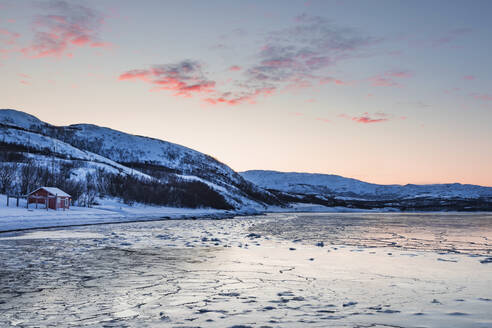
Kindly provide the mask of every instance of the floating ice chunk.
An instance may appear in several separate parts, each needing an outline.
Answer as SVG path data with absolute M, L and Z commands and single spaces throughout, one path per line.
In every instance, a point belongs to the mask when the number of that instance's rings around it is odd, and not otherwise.
M 346 303 L 345 304 L 344 302 L 343 307 L 353 306 L 357 304 L 358 304 L 358 302 L 352 301 Z

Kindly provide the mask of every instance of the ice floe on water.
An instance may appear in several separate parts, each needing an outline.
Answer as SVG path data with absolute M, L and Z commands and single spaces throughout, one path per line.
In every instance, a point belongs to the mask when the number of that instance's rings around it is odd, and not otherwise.
M 492 327 L 492 264 L 488 264 L 492 248 L 492 216 L 482 214 L 463 218 L 434 214 L 407 217 L 396 214 L 372 215 L 348 214 L 278 214 L 222 220 L 144 222 L 67 228 L 0 235 L 0 326 L 115 327 L 411 327 Z

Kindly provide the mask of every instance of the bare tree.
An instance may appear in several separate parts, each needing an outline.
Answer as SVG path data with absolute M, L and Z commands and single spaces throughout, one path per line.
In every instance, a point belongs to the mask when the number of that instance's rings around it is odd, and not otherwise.
M 33 160 L 30 160 L 22 165 L 20 175 L 20 190 L 22 194 L 26 194 L 34 189 L 39 183 L 40 178 L 39 173 L 39 167 L 35 164 Z
M 17 163 L 14 163 L 10 164 L 4 164 L 0 169 L 0 193 L 6 193 L 11 192 L 13 188 L 13 184 L 15 177 L 17 171 L 18 165 Z

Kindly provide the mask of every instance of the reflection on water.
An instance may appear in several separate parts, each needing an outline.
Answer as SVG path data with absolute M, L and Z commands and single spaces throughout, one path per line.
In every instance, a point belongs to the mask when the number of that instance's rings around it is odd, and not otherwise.
M 471 214 L 415 213 L 410 214 L 390 213 L 351 213 L 333 214 L 311 213 L 275 218 L 274 223 L 268 222 L 254 226 L 253 231 L 262 232 L 286 239 L 315 243 L 319 241 L 335 245 L 348 245 L 366 247 L 391 247 L 400 249 L 430 251 L 461 253 L 476 255 L 490 255 L 492 251 L 492 214 Z

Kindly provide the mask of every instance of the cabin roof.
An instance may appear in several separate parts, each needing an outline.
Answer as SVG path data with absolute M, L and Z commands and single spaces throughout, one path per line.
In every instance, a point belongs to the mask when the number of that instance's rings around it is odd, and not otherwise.
M 54 187 L 47 187 L 43 186 L 43 187 L 38 188 L 30 193 L 31 194 L 32 194 L 42 189 L 55 196 L 55 195 L 65 197 L 71 197 L 70 195 L 58 188 Z

